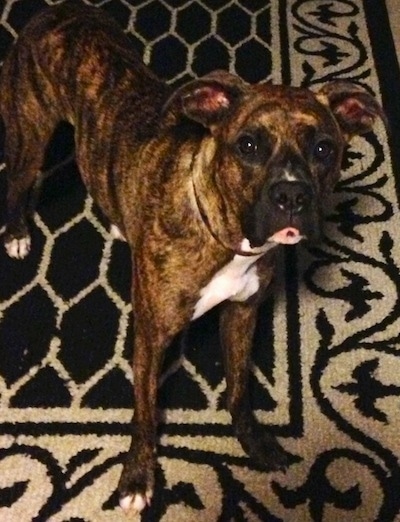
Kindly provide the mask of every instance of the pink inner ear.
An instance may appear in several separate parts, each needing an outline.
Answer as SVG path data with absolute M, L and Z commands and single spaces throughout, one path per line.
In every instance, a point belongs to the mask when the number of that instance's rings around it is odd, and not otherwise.
M 222 108 L 229 108 L 229 100 L 224 92 L 220 89 L 216 87 L 210 86 L 205 86 L 196 90 L 194 94 L 197 103 L 198 109 L 208 112 L 212 112 L 217 111 Z
M 361 103 L 358 99 L 354 98 L 350 98 L 343 101 L 337 108 L 338 112 L 344 116 L 348 119 L 357 120 L 361 120 L 365 117 L 370 115 L 365 105 Z

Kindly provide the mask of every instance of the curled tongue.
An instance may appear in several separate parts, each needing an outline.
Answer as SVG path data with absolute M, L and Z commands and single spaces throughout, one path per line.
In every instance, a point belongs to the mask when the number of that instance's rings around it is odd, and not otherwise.
M 287 227 L 277 232 L 269 238 L 269 241 L 282 244 L 291 245 L 298 243 L 304 237 L 300 235 L 299 230 L 293 227 Z

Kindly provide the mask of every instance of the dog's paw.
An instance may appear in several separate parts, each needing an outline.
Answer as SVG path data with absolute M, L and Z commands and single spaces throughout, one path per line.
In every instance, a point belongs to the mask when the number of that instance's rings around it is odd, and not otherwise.
M 155 473 L 156 461 L 154 448 L 150 447 L 145 443 L 138 443 L 138 438 L 134 437 L 136 446 L 128 452 L 119 483 L 118 488 L 120 506 L 126 514 L 139 514 L 148 506 L 150 506 L 153 495 L 155 479 Z
M 120 506 L 126 514 L 140 514 L 146 506 L 150 506 L 153 494 L 153 490 L 149 490 L 143 495 L 139 493 L 133 494 L 129 494 L 125 496 L 120 496 Z
M 243 448 L 257 468 L 261 470 L 270 472 L 275 471 L 284 471 L 291 465 L 299 462 L 302 460 L 299 456 L 291 454 L 284 450 L 275 437 L 261 429 L 257 429 L 253 436 L 248 433 L 244 436 L 238 437 L 241 443 Z
M 256 447 L 252 457 L 255 462 L 262 470 L 271 471 L 286 471 L 287 468 L 292 465 L 302 461 L 301 457 L 288 452 L 278 443 L 274 437 L 267 436 L 265 434 L 261 438 L 259 447 Z
M 26 236 L 22 238 L 13 238 L 9 240 L 5 240 L 5 243 L 4 243 L 7 254 L 12 258 L 17 259 L 23 259 L 29 254 L 31 246 L 31 240 L 30 236 Z

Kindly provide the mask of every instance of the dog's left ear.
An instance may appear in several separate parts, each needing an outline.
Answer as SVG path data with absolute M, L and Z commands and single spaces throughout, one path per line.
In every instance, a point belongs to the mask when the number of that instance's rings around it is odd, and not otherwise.
M 175 120 L 182 115 L 201 124 L 206 127 L 210 127 L 222 121 L 230 112 L 241 97 L 245 89 L 246 83 L 236 76 L 224 71 L 215 71 L 199 79 L 192 81 L 175 91 L 164 106 L 163 113 L 170 120 L 175 115 Z
M 381 118 L 387 128 L 387 120 L 382 108 L 371 94 L 363 88 L 353 83 L 345 81 L 337 81 L 325 85 L 316 95 L 318 100 L 323 104 L 329 107 L 336 119 L 346 139 L 350 140 L 355 135 L 363 134 L 371 130 L 377 118 Z

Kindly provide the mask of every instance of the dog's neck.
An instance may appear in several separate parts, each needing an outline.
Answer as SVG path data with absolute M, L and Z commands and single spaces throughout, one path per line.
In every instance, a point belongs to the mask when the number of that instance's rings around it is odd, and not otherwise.
M 259 256 L 264 254 L 272 248 L 276 246 L 276 243 L 268 242 L 260 247 L 251 248 L 250 241 L 246 238 L 244 238 L 238 247 L 226 244 L 214 231 L 208 218 L 205 210 L 198 195 L 196 188 L 195 180 L 192 177 L 192 189 L 197 212 L 203 224 L 214 240 L 226 250 L 231 251 L 234 255 L 245 256 Z

